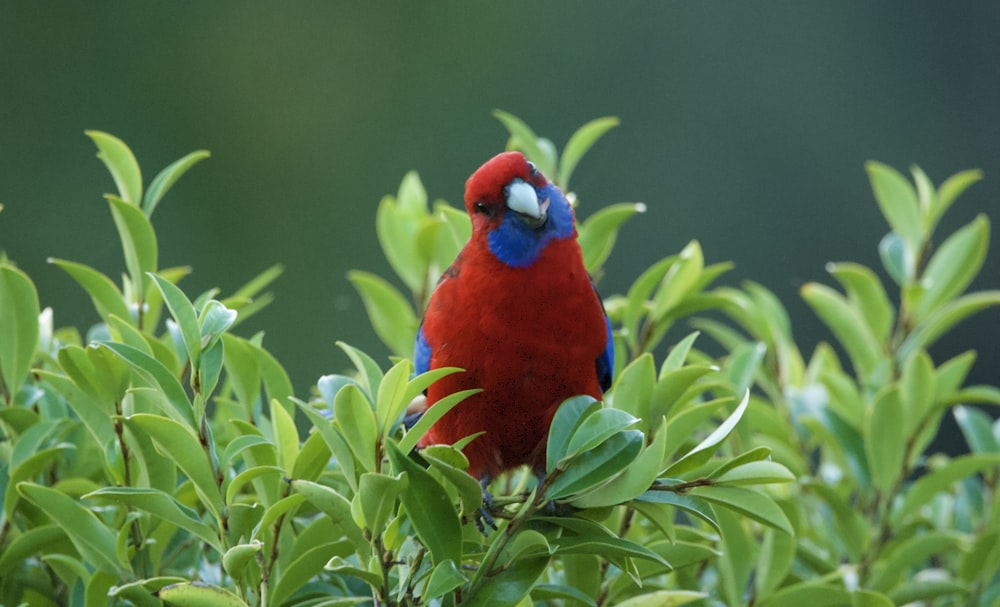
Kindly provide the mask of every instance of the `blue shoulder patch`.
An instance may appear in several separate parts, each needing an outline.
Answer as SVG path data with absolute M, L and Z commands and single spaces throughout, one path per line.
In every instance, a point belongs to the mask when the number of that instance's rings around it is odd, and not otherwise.
M 432 350 L 425 337 L 421 325 L 418 330 L 418 333 L 415 341 L 413 358 L 415 375 L 418 375 L 427 372 L 429 369 L 431 354 Z
M 489 250 L 502 262 L 511 267 L 524 267 L 533 263 L 550 240 L 554 238 L 566 238 L 573 234 L 573 214 L 568 202 L 560 191 L 552 183 L 537 191 L 539 200 L 549 199 L 548 219 L 542 228 L 538 230 L 532 229 L 519 219 L 515 213 L 511 212 L 506 213 L 500 225 L 488 234 Z
M 614 343 L 611 324 L 607 316 L 605 315 L 607 334 L 607 344 L 604 350 L 596 361 L 596 369 L 600 385 L 602 392 L 606 392 L 610 389 L 613 380 L 614 364 Z

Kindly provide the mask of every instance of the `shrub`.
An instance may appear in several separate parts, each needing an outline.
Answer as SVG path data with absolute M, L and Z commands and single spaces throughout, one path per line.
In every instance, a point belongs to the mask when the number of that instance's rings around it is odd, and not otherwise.
M 936 363 L 926 350 L 967 316 L 1000 303 L 1000 291 L 965 293 L 985 261 L 990 222 L 982 216 L 931 247 L 940 216 L 980 174 L 964 171 L 936 187 L 915 167 L 913 184 L 887 165 L 867 165 L 875 197 L 892 230 L 878 246 L 898 304 L 873 270 L 850 262 L 827 267 L 843 291 L 814 282 L 801 293 L 835 338 L 806 357 L 794 341 L 788 315 L 775 295 L 759 284 L 712 286 L 731 264 L 707 264 L 696 241 L 639 274 L 627 293 L 605 300 L 615 331 L 618 375 L 603 403 L 579 396 L 561 406 L 550 430 L 545 481 L 517 472 L 495 481 L 497 530 L 476 525 L 483 496 L 458 446 L 413 447 L 435 418 L 466 395 L 456 394 L 407 431 L 400 421 L 409 402 L 449 369 L 413 376 L 409 357 L 420 313 L 437 278 L 469 236 L 468 218 L 442 201 L 431 205 L 415 172 L 378 207 L 376 233 L 402 287 L 362 270 L 350 273 L 377 334 L 396 357 L 387 369 L 356 347 L 340 344 L 356 371 L 320 377 L 312 393 L 298 399 L 282 366 L 264 347 L 262 334 L 243 338 L 233 330 L 272 298 L 267 290 L 281 269 L 272 267 L 226 298 L 215 289 L 191 296 L 178 287 L 188 268 L 159 268 L 151 214 L 175 181 L 208 153 L 196 151 L 164 169 L 145 189 L 129 147 L 110 135 L 89 131 L 119 191 L 106 197 L 122 243 L 126 271 L 120 286 L 88 265 L 52 260 L 85 290 L 102 320 L 83 337 L 75 328 L 54 330 L 29 277 L 4 258 L 0 263 L 0 450 L 0 602 L 9 605 L 530 605 L 795 605 L 1000 605 L 1000 508 L 995 507 L 1000 466 L 1000 432 L 978 404 L 1000 404 L 1000 389 L 965 385 L 974 352 Z M 507 147 L 521 149 L 564 190 L 583 153 L 618 121 L 605 117 L 582 126 L 560 154 L 513 115 L 496 114 L 512 134 Z M 617 203 L 592 213 L 578 228 L 588 270 L 598 277 L 621 226 L 643 206 Z M 958 458 L 927 452 L 943 417 L 952 412 L 971 450 Z M 684 322 L 695 331 L 676 335 Z

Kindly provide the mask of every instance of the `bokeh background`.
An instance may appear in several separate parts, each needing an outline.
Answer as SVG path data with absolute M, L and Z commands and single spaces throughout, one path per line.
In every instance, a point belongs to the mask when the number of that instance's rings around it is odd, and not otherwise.
M 45 259 L 51 256 L 79 260 L 118 277 L 125 267 L 103 194 L 114 187 L 83 129 L 102 129 L 123 138 L 134 150 L 148 180 L 165 165 L 193 149 L 208 148 L 213 156 L 184 177 L 153 216 L 161 246 L 161 266 L 192 265 L 196 271 L 183 284 L 190 294 L 218 285 L 226 293 L 277 261 L 287 269 L 275 288 L 278 300 L 243 331 L 266 330 L 265 344 L 287 368 L 302 395 L 321 374 L 343 370 L 348 362 L 333 342 L 343 339 L 385 360 L 388 351 L 375 339 L 345 272 L 354 267 L 389 275 L 373 232 L 376 204 L 412 169 L 418 170 L 431 196 L 460 204 L 465 177 L 505 145 L 506 134 L 490 112 L 498 107 L 519 116 L 561 147 L 574 129 L 591 118 L 613 114 L 623 121 L 586 158 L 573 177 L 583 216 L 613 201 L 644 201 L 650 210 L 627 225 L 600 287 L 605 294 L 623 291 L 645 266 L 698 238 L 710 262 L 734 260 L 738 266 L 721 283 L 754 279 L 775 291 L 792 312 L 795 332 L 806 349 L 829 336 L 797 294 L 802 282 L 828 279 L 825 262 L 852 259 L 879 268 L 876 245 L 887 229 L 872 198 L 862 163 L 876 158 L 905 172 L 915 162 L 937 183 L 963 168 L 982 168 L 987 176 L 956 204 L 938 233 L 949 233 L 982 211 L 1000 219 L 1000 3 L 905 1 L 867 2 L 435 2 L 77 2 L 0 0 L 0 203 L 0 247 L 33 277 L 59 325 L 88 326 L 98 319 L 82 289 Z M 1000 310 L 975 316 L 931 351 L 937 362 L 968 348 L 979 350 L 973 381 L 1000 382 Z M 994 238 L 986 269 L 974 288 L 1000 288 L 1000 239 Z

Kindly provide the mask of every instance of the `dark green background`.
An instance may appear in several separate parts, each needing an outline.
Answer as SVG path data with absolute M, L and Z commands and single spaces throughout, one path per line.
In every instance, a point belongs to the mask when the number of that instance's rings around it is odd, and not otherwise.
M 243 331 L 266 329 L 265 345 L 286 365 L 301 395 L 318 376 L 348 366 L 333 341 L 343 339 L 386 359 L 344 274 L 353 267 L 389 274 L 374 235 L 375 206 L 411 168 L 419 171 L 431 195 L 460 204 L 465 177 L 505 145 L 505 133 L 490 111 L 510 110 L 561 146 L 576 127 L 600 115 L 619 115 L 623 124 L 598 145 L 573 175 L 583 217 L 609 202 L 644 201 L 650 211 L 627 225 L 601 286 L 605 294 L 623 291 L 645 266 L 698 238 L 709 261 L 735 260 L 738 268 L 722 280 L 729 285 L 750 277 L 773 289 L 789 308 L 805 351 L 829 336 L 798 297 L 798 287 L 807 280 L 826 280 L 825 261 L 856 260 L 877 267 L 876 245 L 886 229 L 871 195 L 862 162 L 876 158 L 904 171 L 916 162 L 937 182 L 965 168 L 983 168 L 987 176 L 954 207 L 942 229 L 950 232 L 984 210 L 1000 222 L 1000 4 L 983 2 L 545 3 L 232 2 L 0 2 L 0 203 L 0 247 L 32 275 L 58 324 L 90 325 L 97 317 L 82 289 L 45 259 L 51 255 L 81 261 L 118 276 L 124 267 L 103 193 L 114 187 L 83 129 L 105 129 L 131 144 L 147 177 L 194 148 L 208 148 L 214 155 L 184 178 L 153 217 L 160 237 L 161 266 L 191 264 L 196 270 L 183 284 L 191 295 L 216 285 L 228 292 L 276 261 L 288 268 L 276 286 L 278 300 Z M 991 310 L 967 322 L 932 351 L 937 362 L 971 346 L 980 352 L 975 381 L 998 382 L 1000 311 Z M 1000 250 L 995 239 L 979 288 L 1000 288 Z

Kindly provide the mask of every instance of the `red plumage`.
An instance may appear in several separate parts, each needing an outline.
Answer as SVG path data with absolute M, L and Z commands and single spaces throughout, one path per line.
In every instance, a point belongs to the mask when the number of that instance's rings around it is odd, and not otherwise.
M 466 370 L 438 380 L 427 392 L 429 406 L 448 395 L 464 389 L 480 388 L 484 391 L 465 400 L 435 424 L 420 444 L 452 443 L 477 432 L 486 432 L 464 448 L 472 476 L 493 478 L 501 472 L 527 463 L 538 470 L 544 463 L 546 437 L 555 410 L 566 398 L 584 393 L 600 399 L 603 389 L 594 363 L 607 348 L 608 332 L 602 305 L 585 269 L 570 210 L 563 196 L 516 151 L 494 156 L 467 180 L 465 202 L 473 222 L 472 236 L 431 296 L 420 331 L 430 350 L 429 369 L 452 366 Z M 566 204 L 565 237 L 551 236 L 531 263 L 519 267 L 503 262 L 491 248 L 489 234 L 506 222 L 520 221 L 506 205 L 510 184 L 518 178 L 555 204 Z M 543 234 L 548 225 L 529 233 Z M 543 214 L 547 203 L 539 196 Z M 553 210 L 547 221 L 556 221 Z

